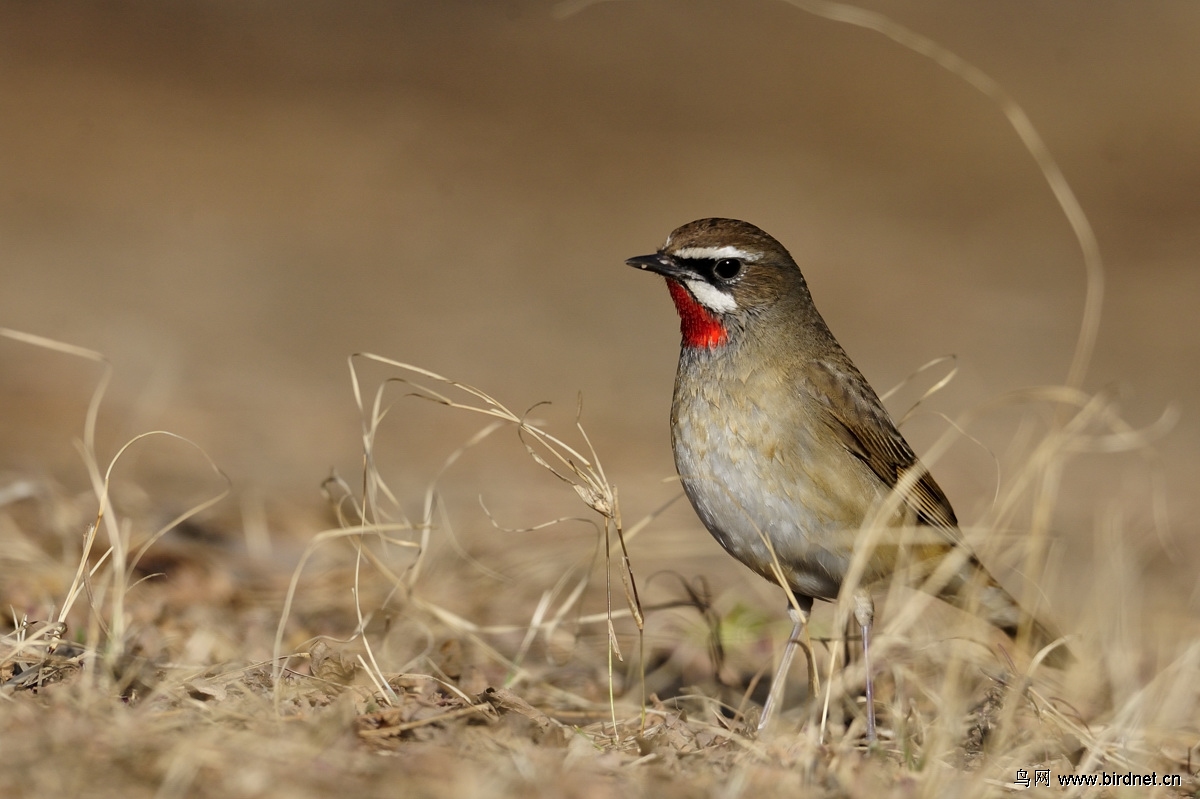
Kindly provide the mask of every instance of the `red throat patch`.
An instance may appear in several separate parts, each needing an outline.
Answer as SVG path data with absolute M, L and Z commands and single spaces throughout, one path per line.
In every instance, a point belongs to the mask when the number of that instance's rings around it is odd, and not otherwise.
M 711 348 L 724 344 L 728 339 L 728 333 L 722 322 L 707 309 L 696 301 L 683 285 L 671 279 L 667 279 L 666 283 L 680 317 L 683 342 L 685 346 Z

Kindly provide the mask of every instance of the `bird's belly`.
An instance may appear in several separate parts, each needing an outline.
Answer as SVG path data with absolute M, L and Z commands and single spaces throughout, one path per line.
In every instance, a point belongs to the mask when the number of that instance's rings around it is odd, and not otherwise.
M 676 465 L 690 501 L 707 529 L 730 554 L 767 579 L 777 581 L 773 566 L 777 566 L 792 589 L 804 596 L 835 599 L 852 558 L 855 535 L 880 492 L 860 474 L 860 466 L 845 450 L 830 442 L 819 442 L 804 424 L 786 424 L 745 399 L 738 413 L 716 416 L 717 423 L 701 423 L 696 420 L 714 418 L 713 412 L 677 397 L 674 410 L 673 443 Z

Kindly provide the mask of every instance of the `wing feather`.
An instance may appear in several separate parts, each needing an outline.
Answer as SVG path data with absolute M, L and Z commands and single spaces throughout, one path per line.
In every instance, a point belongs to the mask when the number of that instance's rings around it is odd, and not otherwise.
M 809 374 L 811 388 L 825 414 L 824 420 L 850 453 L 864 463 L 888 489 L 894 489 L 904 476 L 915 470 L 921 474 L 903 498 L 922 524 L 946 530 L 953 541 L 958 542 L 957 520 L 948 499 L 900 433 L 878 397 L 858 370 L 847 362 L 835 365 L 825 361 L 817 361 Z

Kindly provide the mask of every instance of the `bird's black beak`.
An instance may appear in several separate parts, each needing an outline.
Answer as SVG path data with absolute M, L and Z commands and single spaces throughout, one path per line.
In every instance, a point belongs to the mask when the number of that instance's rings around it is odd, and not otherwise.
M 696 277 L 673 256 L 663 253 L 656 253 L 648 255 L 634 257 L 627 260 L 625 264 L 644 270 L 654 272 L 669 278 Z

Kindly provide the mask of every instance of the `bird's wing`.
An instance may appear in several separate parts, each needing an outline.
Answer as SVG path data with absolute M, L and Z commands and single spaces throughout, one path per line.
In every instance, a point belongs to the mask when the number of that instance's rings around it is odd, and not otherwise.
M 851 454 L 866 464 L 888 489 L 894 489 L 902 477 L 916 469 L 921 474 L 903 498 L 921 523 L 945 530 L 953 541 L 958 542 L 957 521 L 948 499 L 896 428 L 885 408 L 860 372 L 850 363 L 835 364 L 825 361 L 816 361 L 806 377 L 812 382 L 810 388 L 825 414 L 824 420 Z

